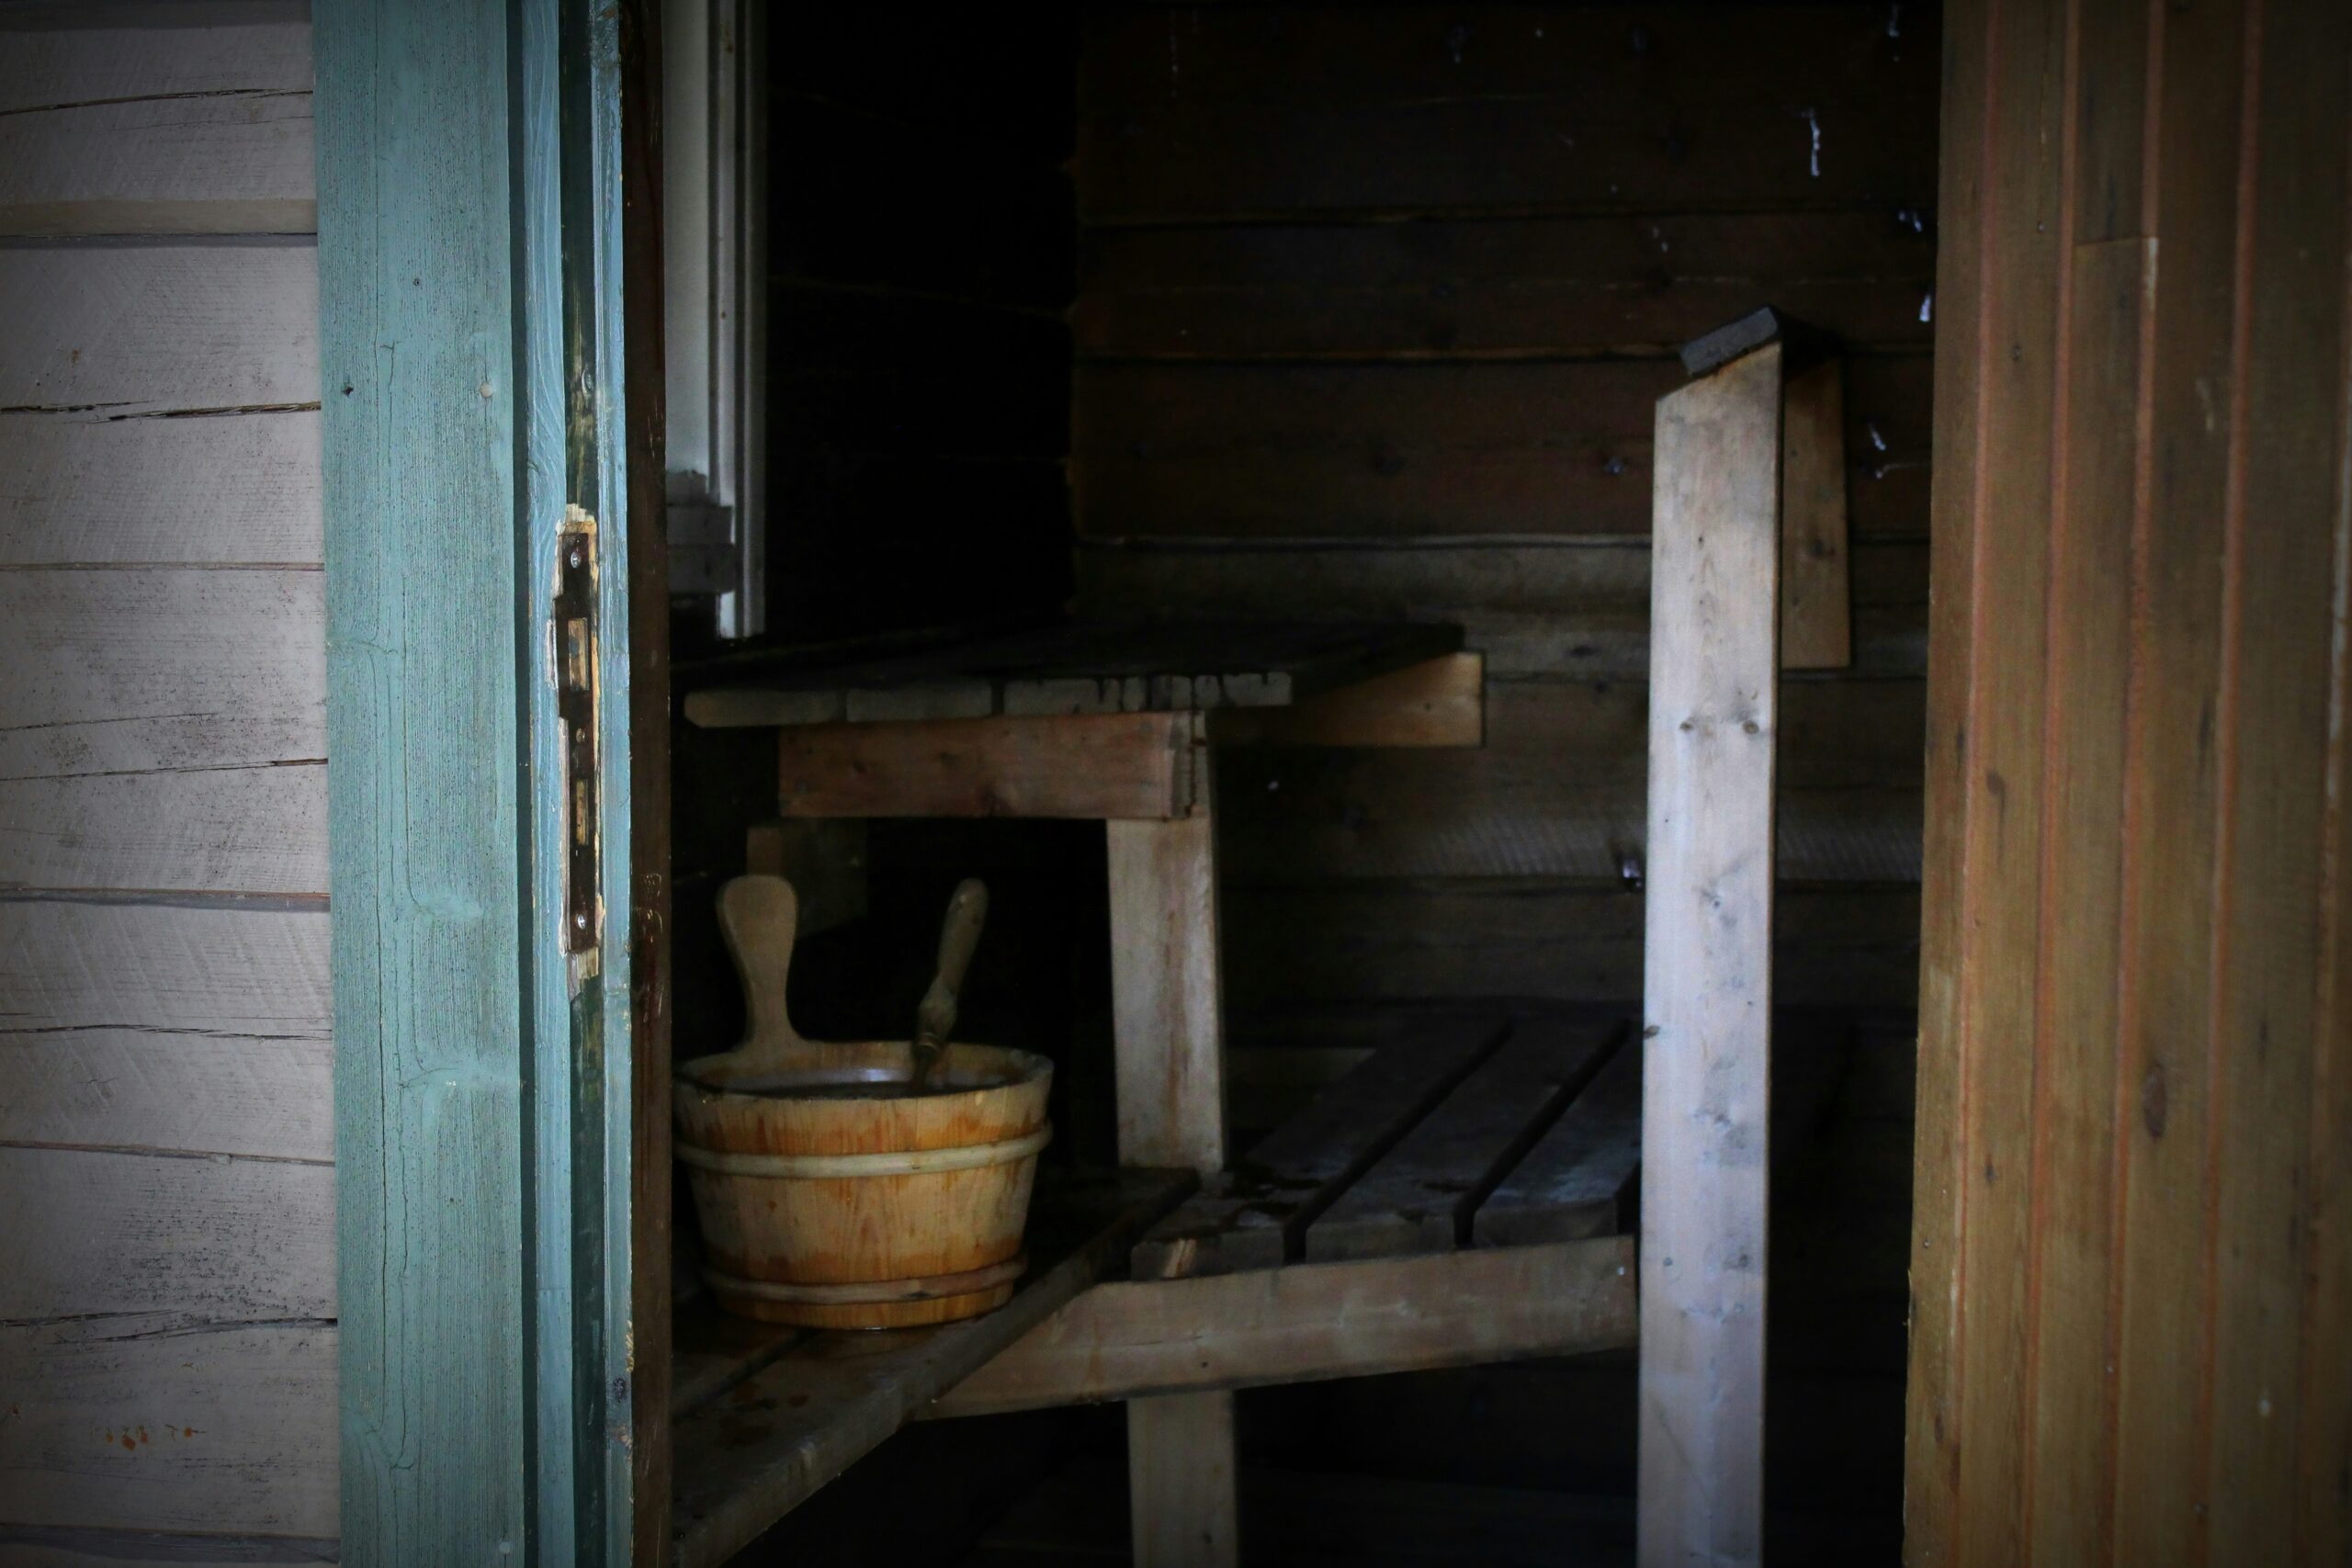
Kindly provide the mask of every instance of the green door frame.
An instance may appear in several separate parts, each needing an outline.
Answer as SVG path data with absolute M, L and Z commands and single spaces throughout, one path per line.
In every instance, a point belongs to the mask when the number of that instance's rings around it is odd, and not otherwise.
M 633 556 L 624 437 L 622 17 L 602 0 L 314 0 L 328 638 L 328 736 L 336 1040 L 342 1542 L 346 1563 L 627 1562 L 639 1517 L 632 1267 L 631 576 L 647 549 L 659 551 L 659 524 Z M 592 681 L 556 618 L 593 626 Z

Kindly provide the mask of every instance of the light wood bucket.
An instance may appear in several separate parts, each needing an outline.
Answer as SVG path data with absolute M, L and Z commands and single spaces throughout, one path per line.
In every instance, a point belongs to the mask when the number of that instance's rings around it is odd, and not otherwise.
M 722 917 L 752 999 L 752 1038 L 736 1050 L 684 1063 L 674 1096 L 678 1155 L 686 1168 L 709 1258 L 703 1275 L 726 1310 L 763 1321 L 827 1328 L 908 1327 L 952 1321 L 990 1311 L 1009 1300 L 1024 1263 L 1021 1245 L 1038 1155 L 1050 1137 L 1046 1111 L 1053 1064 L 1028 1052 L 961 1043 L 947 1046 L 931 1092 L 902 1098 L 849 1098 L 859 1085 L 906 1085 L 913 1073 L 909 1042 L 815 1043 L 793 1037 L 782 1017 L 782 973 L 790 944 L 791 891 L 779 878 L 742 878 L 722 892 Z

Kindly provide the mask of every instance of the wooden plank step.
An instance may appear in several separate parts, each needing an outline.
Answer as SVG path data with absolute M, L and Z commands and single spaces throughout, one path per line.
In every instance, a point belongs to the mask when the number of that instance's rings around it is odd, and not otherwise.
M 1609 1234 L 1616 1230 L 1621 1198 L 1640 1165 L 1642 1051 L 1636 1039 L 1619 1045 L 1591 1082 L 1478 1208 L 1473 1221 L 1473 1240 L 1480 1247 L 1518 1246 L 1571 1240 Z
M 711 728 L 1280 707 L 1459 651 L 1463 637 L 1458 626 L 1418 624 L 1284 624 L 1201 621 L 1080 625 L 1004 635 L 853 666 L 791 672 L 756 682 L 689 694 L 684 709 L 691 723 Z
M 1041 1187 L 1027 1238 L 1034 1267 L 1009 1304 L 982 1317 L 926 1330 L 812 1334 L 707 1403 L 673 1419 L 673 1561 L 681 1568 L 706 1568 L 724 1561 L 856 1460 L 891 1436 L 915 1414 L 1069 1302 L 1116 1264 L 1141 1233 L 1190 1192 L 1196 1179 L 1190 1171 L 1125 1171 L 1080 1177 Z M 693 1352 L 697 1386 L 723 1386 L 728 1377 L 705 1349 Z
M 1504 1020 L 1474 1016 L 1433 1021 L 1416 1038 L 1389 1044 L 1318 1094 L 1302 1115 L 1268 1135 L 1232 1170 L 1163 1222 L 1134 1250 L 1133 1273 L 1137 1280 L 1163 1280 L 1271 1268 L 1301 1256 L 1306 1228 L 1494 1050 L 1509 1027 Z
M 1294 1266 L 1204 1278 L 1105 1282 L 1094 1287 L 933 1404 L 926 1416 L 956 1416 L 1350 1377 L 1382 1375 L 1633 1348 L 1636 1317 L 1632 1237 L 1609 1235 L 1562 1244 Z
M 1517 1023 L 1510 1038 L 1427 1117 L 1306 1228 L 1305 1257 L 1312 1262 L 1449 1250 L 1469 1240 L 1473 1214 L 1481 1201 L 1545 1130 L 1589 1077 L 1616 1035 L 1617 1024 L 1594 1021 L 1536 1017 Z

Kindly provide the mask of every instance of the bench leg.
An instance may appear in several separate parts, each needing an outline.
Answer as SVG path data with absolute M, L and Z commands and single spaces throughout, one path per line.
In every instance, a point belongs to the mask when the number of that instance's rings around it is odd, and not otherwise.
M 1196 747 L 1195 815 L 1172 821 L 1114 821 L 1107 824 L 1120 1156 L 1129 1166 L 1192 1168 L 1207 1175 L 1225 1164 L 1225 1125 L 1214 825 L 1208 807 L 1207 750 Z M 1231 1393 L 1212 1393 L 1139 1399 L 1128 1403 L 1133 1542 L 1137 1568 L 1228 1568 L 1238 1562 L 1237 1504 Z
M 1134 1559 L 1136 1568 L 1227 1568 L 1238 1562 L 1237 1500 L 1232 1393 L 1224 1391 L 1131 1400 L 1127 1405 Z

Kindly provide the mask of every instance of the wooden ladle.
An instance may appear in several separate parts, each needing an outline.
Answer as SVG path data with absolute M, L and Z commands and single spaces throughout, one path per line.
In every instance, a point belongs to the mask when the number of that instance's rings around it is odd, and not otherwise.
M 719 891 L 718 910 L 723 937 L 741 979 L 748 1020 L 741 1049 L 792 1048 L 807 1044 L 791 1025 L 786 1006 L 786 984 L 797 922 L 797 897 L 789 881 L 775 875 L 748 874 L 730 879 Z
M 943 927 L 935 976 L 920 1003 L 912 1047 L 912 1091 L 922 1093 L 935 1073 L 956 1024 L 959 992 L 985 920 L 989 900 L 985 885 L 975 879 L 965 879 L 952 895 Z

